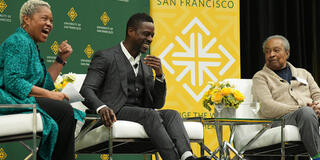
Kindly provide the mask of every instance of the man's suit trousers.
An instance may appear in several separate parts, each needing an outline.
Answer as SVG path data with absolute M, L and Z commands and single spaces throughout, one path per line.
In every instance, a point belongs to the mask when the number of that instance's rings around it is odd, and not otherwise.
M 159 152 L 162 159 L 169 160 L 178 160 L 183 153 L 187 151 L 191 151 L 190 142 L 184 126 L 183 121 L 178 112 L 174 110 L 155 110 L 150 108 L 146 108 L 134 106 L 123 106 L 120 110 L 116 115 L 118 120 L 127 120 L 136 122 L 142 124 L 147 134 L 151 139 L 151 140 Z

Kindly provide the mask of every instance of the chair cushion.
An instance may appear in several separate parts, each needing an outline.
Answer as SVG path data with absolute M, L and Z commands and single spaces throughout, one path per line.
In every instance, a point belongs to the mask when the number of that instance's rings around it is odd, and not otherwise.
M 148 138 L 148 136 L 145 131 L 143 127 L 143 126 L 138 123 L 133 122 L 129 121 L 126 121 L 120 120 L 114 123 L 113 130 L 112 135 L 113 133 L 113 138 Z M 105 129 L 107 128 L 103 126 L 99 126 L 101 127 Z
M 253 102 L 255 102 L 252 95 L 252 79 L 227 79 L 224 81 L 227 81 L 244 94 L 245 100 L 239 107 L 236 111 L 236 118 L 262 118 L 258 114 L 253 112 L 250 105 L 260 105 Z M 240 149 L 248 143 L 263 127 L 262 125 L 240 125 L 236 126 L 234 142 L 236 149 Z M 277 127 L 266 130 L 251 146 L 247 147 L 247 150 L 259 148 L 275 144 L 281 143 L 281 127 Z M 298 128 L 295 126 L 290 125 L 286 125 L 284 129 L 284 137 L 285 137 L 284 141 L 301 141 L 301 139 Z
M 204 139 L 204 133 L 203 124 L 200 122 L 185 121 L 184 124 L 186 130 L 189 137 L 189 139 L 200 140 Z
M 0 137 L 8 136 L 13 135 L 19 135 L 32 133 L 32 129 L 33 129 L 32 125 L 33 115 L 32 113 L 27 113 L 25 114 L 20 114 L 4 115 L 0 116 L 0 126 L 2 126 L 0 132 Z M 42 119 L 39 112 L 38 114 L 37 112 L 37 132 L 42 132 L 43 128 Z
M 114 139 L 119 139 L 142 138 L 149 138 L 141 124 L 134 122 L 122 120 L 119 120 L 113 124 L 113 128 L 112 135 Z M 76 146 L 76 151 L 96 145 L 107 141 L 109 137 L 109 129 L 104 126 L 100 126 L 90 131 L 76 143 L 75 148 Z M 184 125 L 191 140 L 192 139 L 203 139 L 203 133 L 204 135 L 203 127 L 202 123 L 198 122 L 184 122 Z
M 250 146 L 245 150 L 249 150 L 263 147 L 281 143 L 281 127 L 277 127 L 266 130 L 251 146 Z M 245 133 L 239 134 L 239 131 L 235 137 L 234 142 L 236 149 L 240 149 L 248 143 L 259 131 L 260 130 L 257 130 L 253 132 L 251 131 L 246 131 Z M 284 140 L 285 142 L 296 141 L 301 141 L 301 139 L 298 128 L 296 126 L 290 125 L 286 125 L 283 131 L 284 131 Z M 249 126 L 246 128 L 252 128 L 256 126 L 254 126 Z

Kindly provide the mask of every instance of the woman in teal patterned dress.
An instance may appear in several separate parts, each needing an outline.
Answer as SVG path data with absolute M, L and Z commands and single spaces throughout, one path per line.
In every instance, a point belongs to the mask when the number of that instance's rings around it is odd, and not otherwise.
M 37 104 L 37 109 L 41 114 L 44 127 L 38 153 L 38 159 L 70 160 L 74 159 L 74 133 L 76 124 L 76 120 L 79 116 L 78 112 L 74 112 L 70 104 L 63 101 L 68 98 L 64 93 L 51 91 L 55 88 L 53 82 L 57 78 L 72 50 L 71 46 L 65 40 L 59 47 L 59 55 L 54 63 L 47 69 L 46 68 L 37 46 L 38 42 L 45 42 L 49 34 L 53 27 L 53 19 L 49 4 L 41 0 L 29 0 L 22 5 L 20 12 L 20 21 L 21 27 L 0 45 L 0 104 Z M 29 112 L 31 109 L 1 109 L 0 114 L 6 114 L 22 112 Z

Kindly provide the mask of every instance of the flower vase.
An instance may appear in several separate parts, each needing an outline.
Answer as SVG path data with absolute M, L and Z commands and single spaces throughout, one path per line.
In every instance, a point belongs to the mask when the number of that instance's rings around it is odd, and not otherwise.
M 235 108 L 231 107 L 225 107 L 225 105 L 221 104 L 216 104 L 215 108 L 214 106 L 215 110 L 214 114 L 215 118 L 234 118 L 235 116 Z

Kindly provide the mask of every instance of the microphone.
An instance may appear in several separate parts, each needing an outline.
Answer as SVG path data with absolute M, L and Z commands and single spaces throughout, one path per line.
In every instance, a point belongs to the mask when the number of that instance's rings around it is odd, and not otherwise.
M 132 66 L 136 69 L 138 66 L 137 62 L 136 64 L 135 64 Z

